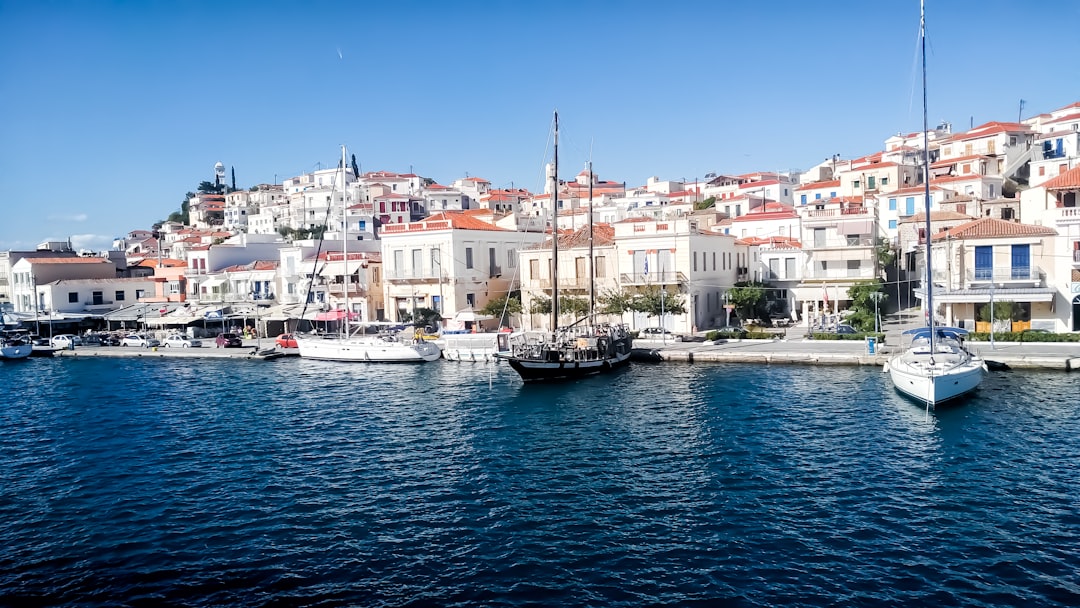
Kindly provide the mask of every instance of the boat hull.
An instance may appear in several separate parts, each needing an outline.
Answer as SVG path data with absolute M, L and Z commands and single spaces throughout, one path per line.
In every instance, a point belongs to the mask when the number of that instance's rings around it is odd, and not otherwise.
M 509 364 L 520 376 L 525 382 L 573 380 L 612 371 L 624 365 L 629 362 L 630 352 L 616 354 L 610 358 L 575 361 L 546 361 L 538 359 L 527 359 L 515 357 L 503 356 Z
M 0 358 L 9 360 L 29 358 L 33 352 L 33 344 L 17 344 L 15 345 L 6 345 L 0 348 Z
M 967 363 L 950 368 L 935 369 L 911 365 L 898 360 L 890 361 L 886 365 L 895 389 L 902 394 L 920 403 L 927 403 L 934 406 L 959 398 L 972 392 L 978 387 L 987 373 L 986 365 L 980 359 L 972 359 Z
M 316 338 L 297 340 L 299 355 L 305 358 L 330 361 L 387 363 L 420 363 L 433 361 L 441 358 L 441 352 L 436 344 L 429 342 L 407 343 L 376 338 L 322 339 Z

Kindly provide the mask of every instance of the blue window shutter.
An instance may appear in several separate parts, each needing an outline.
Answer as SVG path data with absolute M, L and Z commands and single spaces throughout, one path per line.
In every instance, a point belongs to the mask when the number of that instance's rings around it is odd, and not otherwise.
M 897 208 L 897 200 L 894 198 L 890 198 L 888 202 L 889 202 L 889 210 L 895 211 Z
M 889 220 L 889 221 L 888 225 L 889 229 L 896 229 L 897 227 L 897 220 Z

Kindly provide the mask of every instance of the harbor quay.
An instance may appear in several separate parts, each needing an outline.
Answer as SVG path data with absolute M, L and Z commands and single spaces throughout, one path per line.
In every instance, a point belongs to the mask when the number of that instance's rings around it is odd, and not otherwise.
M 654 353 L 653 358 L 664 361 L 681 362 L 712 362 L 776 364 L 837 365 L 860 365 L 883 366 L 900 346 L 875 344 L 872 354 L 865 342 L 853 340 L 778 339 L 774 340 L 732 340 L 724 342 L 675 342 L 649 341 L 638 339 L 635 343 L 635 350 L 645 349 Z M 1080 369 L 1080 343 L 1033 343 L 999 342 L 993 345 L 982 342 L 968 342 L 967 347 L 987 361 L 989 365 L 1002 364 L 1012 368 L 1072 370 Z
M 754 364 L 835 365 L 858 365 L 883 366 L 899 347 L 895 344 L 875 345 L 872 354 L 866 342 L 854 340 L 826 340 L 798 339 L 703 341 L 648 340 L 639 338 L 635 342 L 636 359 L 660 362 L 716 362 Z M 1080 343 L 1067 343 L 969 342 L 967 346 L 991 365 L 1000 364 L 1017 369 L 1052 369 L 1068 371 L 1080 369 Z M 242 348 L 218 348 L 205 346 L 185 349 L 157 347 L 147 348 L 82 346 L 72 350 L 56 350 L 53 356 L 68 357 L 204 358 L 272 359 L 295 354 L 275 348 L 272 341 L 264 340 L 261 349 L 254 340 L 246 340 Z M 465 366 L 469 362 L 454 362 Z

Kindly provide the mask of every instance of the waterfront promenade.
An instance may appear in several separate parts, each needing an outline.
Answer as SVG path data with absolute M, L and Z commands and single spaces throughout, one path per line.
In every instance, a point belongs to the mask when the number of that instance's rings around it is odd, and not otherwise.
M 637 339 L 634 349 L 640 352 L 654 351 L 659 360 L 671 362 L 719 362 L 757 364 L 851 365 L 881 366 L 900 348 L 899 335 L 887 337 L 887 345 L 878 345 L 873 354 L 868 353 L 865 341 L 852 341 L 813 340 L 802 337 L 802 328 L 794 328 L 781 340 L 733 340 L 715 342 L 681 342 Z M 992 346 L 988 343 L 970 342 L 968 347 L 988 361 L 1005 364 L 1012 368 L 1080 370 L 1080 343 L 1027 343 L 999 342 Z M 73 350 L 57 350 L 54 356 L 65 357 L 182 358 L 272 359 L 286 354 L 274 349 L 272 342 L 264 341 L 260 350 L 253 339 L 240 348 L 224 348 L 204 347 L 183 349 L 159 347 L 155 349 L 144 348 L 83 346 Z

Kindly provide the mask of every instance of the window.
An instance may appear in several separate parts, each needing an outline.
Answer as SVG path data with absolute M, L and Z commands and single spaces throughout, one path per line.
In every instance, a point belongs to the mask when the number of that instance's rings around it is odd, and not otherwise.
M 876 177 L 874 176 L 869 176 L 867 179 L 867 189 L 872 190 L 876 188 Z
M 795 265 L 795 258 L 785 258 L 785 279 L 796 279 Z
M 845 235 L 846 239 L 847 246 L 859 246 L 860 236 L 857 234 L 849 234 Z
M 907 197 L 905 200 L 906 209 L 905 207 L 906 215 L 913 215 L 915 212 L 915 197 Z
M 92 294 L 92 300 L 94 305 L 101 305 L 104 303 L 103 292 L 101 291 L 93 291 Z
M 882 186 L 884 186 L 888 185 L 889 181 L 889 180 L 888 176 L 885 176 L 881 178 L 880 182 Z
M 475 307 L 476 302 L 476 298 L 474 293 L 467 293 L 466 298 L 467 304 L 470 308 Z
M 1045 176 L 1045 166 L 1040 166 L 1038 171 L 1038 175 L 1041 176 Z
M 889 210 L 894 212 L 897 208 L 897 202 L 896 198 L 889 198 L 888 200 Z
M 779 265 L 780 261 L 777 257 L 769 260 L 769 274 L 768 279 L 779 279 Z
M 507 268 L 516 268 L 518 255 L 515 249 L 510 248 L 507 252 Z
M 814 247 L 821 248 L 826 246 L 826 228 L 814 228 Z
M 473 269 L 473 251 L 471 247 L 465 248 L 466 266 L 467 269 Z
M 897 220 L 893 219 L 888 221 L 888 228 L 891 230 L 895 230 L 897 227 Z
M 606 278 L 606 256 L 596 256 L 594 263 L 594 274 L 596 278 Z
M 861 184 L 861 181 L 859 180 L 854 180 L 853 183 L 853 188 L 855 189 L 859 189 Z
M 141 299 L 145 297 L 145 290 L 139 289 L 138 288 L 135 292 L 135 296 L 136 300 Z
M 79 300 L 78 292 L 69 292 L 68 297 L 68 302 L 71 303 L 77 303 Z
M 698 253 L 699 252 L 695 251 L 693 253 L 693 257 L 692 268 L 695 273 L 698 269 Z
M 735 207 L 735 214 L 736 216 L 740 216 L 741 214 L 741 205 L 737 204 Z
M 807 196 L 806 194 L 802 194 L 800 198 L 800 202 L 802 205 L 806 205 L 807 203 Z
M 411 252 L 411 257 L 412 271 L 411 276 L 416 277 L 422 276 L 423 267 L 422 262 L 422 249 L 413 249 Z
M 533 260 L 529 260 L 529 280 L 538 280 L 541 278 L 539 274 L 539 260 L 531 259 Z
M 394 263 L 391 269 L 395 276 L 404 276 L 404 254 L 403 250 L 394 250 L 393 255 Z
M 830 191 L 829 197 L 832 198 L 836 198 L 837 194 L 835 191 Z M 857 184 L 856 187 L 858 187 Z
M 815 193 L 815 200 L 817 200 L 821 199 L 821 194 L 819 193 Z
M 861 262 L 858 260 L 847 260 L 847 268 L 849 277 L 858 277 L 860 273 L 860 266 Z
M 115 301 L 124 301 L 125 299 L 125 292 L 121 290 L 117 290 L 116 292 L 115 290 Z

